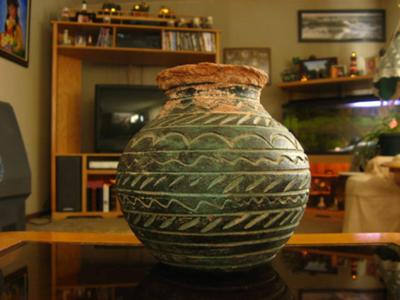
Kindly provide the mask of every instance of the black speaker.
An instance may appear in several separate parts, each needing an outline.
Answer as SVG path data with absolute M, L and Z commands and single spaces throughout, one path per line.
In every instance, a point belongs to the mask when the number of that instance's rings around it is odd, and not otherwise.
M 0 231 L 21 230 L 25 230 L 25 201 L 31 192 L 31 173 L 24 145 L 14 112 L 10 104 L 4 102 L 0 102 Z
M 81 170 L 82 164 L 81 157 L 77 156 L 60 156 L 56 158 L 56 194 L 57 212 L 80 212 L 82 207 L 81 198 L 82 176 Z

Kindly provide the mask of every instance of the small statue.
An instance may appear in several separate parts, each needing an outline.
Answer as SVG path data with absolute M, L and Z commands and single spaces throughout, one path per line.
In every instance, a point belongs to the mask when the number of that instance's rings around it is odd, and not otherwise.
M 159 16 L 161 18 L 176 18 L 176 17 L 172 10 L 169 8 L 165 6 L 162 6 L 159 11 L 158 17 Z

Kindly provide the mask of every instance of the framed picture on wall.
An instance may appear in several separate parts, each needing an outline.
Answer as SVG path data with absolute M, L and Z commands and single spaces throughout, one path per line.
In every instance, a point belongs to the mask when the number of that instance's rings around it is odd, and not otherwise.
M 298 12 L 298 38 L 299 42 L 355 42 L 359 41 L 370 42 L 384 42 L 386 39 L 386 23 L 385 10 L 375 9 L 369 10 L 302 10 Z
M 0 56 L 4 57 L 26 67 L 28 66 L 29 58 L 29 40 L 30 18 L 30 4 L 31 0 L 0 0 Z
M 268 85 L 272 84 L 271 83 L 271 48 L 224 48 L 223 53 L 223 60 L 225 64 L 246 65 L 250 66 L 255 67 L 264 71 L 269 75 Z

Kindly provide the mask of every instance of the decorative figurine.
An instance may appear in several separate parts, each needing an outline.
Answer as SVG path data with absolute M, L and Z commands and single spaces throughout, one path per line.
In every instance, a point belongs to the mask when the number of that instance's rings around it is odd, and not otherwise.
M 201 23 L 203 28 L 212 28 L 213 26 L 213 17 L 211 16 L 207 16 L 209 17 L 204 17 L 201 19 L 202 21 Z
M 162 6 L 159 11 L 158 17 L 159 16 L 161 18 L 176 18 L 175 14 L 173 13 L 171 9 L 165 6 Z
M 149 3 L 148 5 L 147 3 L 143 1 L 139 3 L 136 3 L 133 5 L 132 12 L 143 12 L 148 13 L 150 9 Z
M 69 8 L 68 7 L 64 7 L 62 10 L 61 15 L 61 20 L 64 21 L 70 21 L 70 17 L 71 17 L 70 13 L 71 13 Z
M 353 51 L 351 54 L 350 61 L 349 75 L 351 76 L 355 76 L 358 75 L 357 60 L 357 56 L 356 52 Z
M 118 4 L 113 3 L 109 2 L 108 3 L 104 3 L 102 7 L 101 14 L 112 15 L 119 15 L 121 12 L 121 6 Z

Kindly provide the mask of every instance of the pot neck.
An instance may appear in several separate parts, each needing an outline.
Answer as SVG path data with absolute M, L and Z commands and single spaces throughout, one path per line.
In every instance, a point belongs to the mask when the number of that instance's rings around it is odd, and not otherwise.
M 205 83 L 195 83 L 197 84 L 182 85 L 169 89 L 165 91 L 169 101 L 180 101 L 192 99 L 213 99 L 216 101 L 224 101 L 235 100 L 250 101 L 259 103 L 260 101 L 261 88 L 259 87 L 248 85 L 233 84 Z

